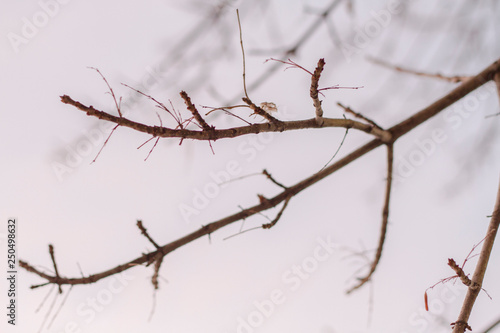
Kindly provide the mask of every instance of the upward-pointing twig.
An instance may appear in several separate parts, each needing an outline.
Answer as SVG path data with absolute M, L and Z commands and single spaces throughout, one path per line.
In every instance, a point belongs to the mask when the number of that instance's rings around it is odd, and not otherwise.
M 310 96 L 313 100 L 313 104 L 315 108 L 316 120 L 319 126 L 323 125 L 324 122 L 323 117 L 323 111 L 322 107 L 321 102 L 318 97 L 318 91 L 319 81 L 320 77 L 325 65 L 325 61 L 322 57 L 318 62 L 317 66 L 311 78 Z
M 243 84 L 245 96 L 247 98 L 249 98 L 247 91 L 246 82 L 246 65 L 244 48 L 243 44 L 242 31 L 239 13 L 239 11 L 237 8 L 236 10 L 238 22 L 239 31 L 240 43 L 242 52 L 243 70 Z
M 193 116 L 202 128 L 203 130 L 210 131 L 214 130 L 214 127 L 210 126 L 201 116 L 200 114 L 194 105 L 191 101 L 190 97 L 188 95 L 185 91 L 180 91 L 180 95 L 184 100 L 188 110 L 193 114 Z
M 55 274 L 56 279 L 59 279 L 60 277 L 55 259 L 54 250 L 54 248 L 52 244 L 49 244 L 49 253 L 51 257 L 51 259 L 53 263 Z M 62 291 L 61 284 L 58 284 L 59 293 L 62 294 Z

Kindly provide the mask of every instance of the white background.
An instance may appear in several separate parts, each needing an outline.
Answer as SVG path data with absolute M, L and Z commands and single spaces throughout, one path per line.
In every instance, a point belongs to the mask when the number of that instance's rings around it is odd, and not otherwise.
M 213 176 L 236 164 L 233 179 L 268 169 L 278 181 L 290 186 L 319 170 L 332 157 L 344 134 L 344 129 L 306 130 L 263 136 L 213 142 L 214 156 L 207 142 L 160 140 L 148 160 L 144 161 L 155 141 L 136 149 L 150 137 L 125 128 L 117 129 L 95 162 L 91 164 L 106 138 L 99 129 L 103 123 L 60 101 L 64 93 L 85 104 L 117 114 L 104 81 L 88 66 L 99 68 L 122 101 L 125 117 L 159 126 L 158 111 L 165 125 L 173 126 L 170 118 L 145 97 L 139 98 L 120 82 L 135 87 L 189 116 L 178 93 L 185 89 L 196 105 L 222 106 L 243 96 L 241 53 L 235 9 L 240 8 L 247 62 L 247 79 L 249 84 L 275 64 L 263 62 L 270 57 L 279 58 L 313 23 L 330 1 L 228 1 L 218 19 L 211 16 L 219 1 L 45 1 L 1 2 L 0 124 L 1 188 L 2 251 L 5 251 L 6 219 L 18 218 L 18 257 L 47 272 L 53 271 L 47 244 L 53 244 L 60 274 L 69 277 L 99 273 L 154 249 L 135 226 L 139 218 L 160 245 L 177 239 L 204 225 L 257 203 L 257 193 L 271 197 L 280 190 L 260 175 L 222 185 L 197 213 L 185 219 L 180 211 L 214 183 Z M 399 140 L 395 146 L 395 173 L 401 179 L 394 184 L 388 232 L 383 257 L 371 283 L 347 296 L 345 292 L 368 265 L 361 253 L 372 259 L 379 235 L 386 171 L 384 148 L 379 148 L 293 198 L 278 224 L 270 230 L 257 230 L 224 240 L 241 229 L 241 221 L 168 254 L 162 265 L 160 287 L 155 296 L 151 283 L 152 267 L 138 267 L 128 270 L 122 284 L 111 277 L 92 285 L 75 286 L 61 307 L 68 288 L 58 297 L 49 286 L 32 290 L 28 287 L 45 281 L 21 269 L 18 278 L 18 315 L 16 328 L 9 327 L 2 313 L 1 332 L 237 332 L 241 320 L 256 326 L 238 332 L 446 332 L 457 317 L 465 292 L 459 284 L 439 285 L 429 292 L 431 312 L 423 312 L 424 290 L 454 273 L 446 266 L 449 257 L 461 264 L 473 246 L 483 239 L 497 190 L 500 164 L 498 128 L 500 117 L 484 118 L 500 111 L 493 84 L 489 83 L 463 102 L 458 103 Z M 363 86 L 357 90 L 328 90 L 322 98 L 326 117 L 343 117 L 338 100 L 389 128 L 449 92 L 456 84 L 400 73 L 369 63 L 367 55 L 416 70 L 447 75 L 474 75 L 500 57 L 500 9 L 496 1 L 414 1 L 405 1 L 399 11 L 381 19 L 380 12 L 389 10 L 386 1 L 353 1 L 353 11 L 342 1 L 291 59 L 312 71 L 322 56 L 327 63 L 319 85 Z M 256 102 L 275 102 L 279 108 L 278 119 L 310 119 L 315 114 L 309 95 L 310 75 L 284 66 L 249 95 Z M 481 292 L 469 323 L 478 332 L 500 316 L 499 247 L 495 244 L 484 284 L 492 299 Z M 335 251 L 318 263 L 306 279 L 287 280 L 294 265 L 314 262 L 319 240 L 335 242 Z M 336 160 L 372 138 L 351 130 Z M 219 114 L 206 119 L 219 128 L 244 125 L 238 120 Z M 282 303 L 260 311 L 257 304 L 269 304 L 270 294 L 282 291 Z M 437 129 L 444 137 L 425 152 L 421 147 Z M 246 220 L 244 229 L 268 223 L 262 215 Z M 0 300 L 6 305 L 7 283 L 2 277 Z M 351 52 L 343 53 L 332 31 Z M 475 258 L 464 267 L 467 274 L 473 271 Z M 235 111 L 251 122 L 247 111 Z M 272 219 L 277 210 L 264 213 Z M 154 317 L 148 320 L 155 301 Z

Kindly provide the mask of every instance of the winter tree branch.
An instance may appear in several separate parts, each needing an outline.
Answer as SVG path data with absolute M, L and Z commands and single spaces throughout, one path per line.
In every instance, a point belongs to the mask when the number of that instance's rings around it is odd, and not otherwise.
M 42 271 L 25 261 L 20 259 L 20 266 L 46 280 L 45 284 L 67 285 L 89 284 L 139 265 L 156 262 L 155 277 L 161 263 L 161 258 L 173 251 L 195 240 L 208 235 L 232 223 L 249 217 L 274 207 L 284 202 L 283 207 L 275 220 L 279 219 L 291 198 L 364 155 L 382 145 L 388 145 L 388 178 L 386 186 L 386 198 L 384 203 L 382 228 L 377 253 L 368 275 L 368 280 L 379 263 L 386 232 L 391 183 L 390 179 L 392 160 L 392 146 L 396 140 L 439 113 L 468 94 L 494 78 L 495 74 L 500 71 L 500 61 L 496 61 L 477 75 L 464 82 L 449 93 L 435 102 L 387 130 L 382 131 L 371 124 L 367 124 L 341 119 L 324 119 L 323 127 L 345 127 L 356 128 L 375 135 L 375 128 L 378 134 L 376 138 L 365 144 L 331 165 L 293 185 L 285 188 L 278 194 L 271 198 L 260 197 L 259 203 L 251 207 L 208 224 L 189 234 L 174 241 L 159 247 L 154 251 L 144 254 L 128 262 L 102 272 L 82 277 L 74 278 L 61 277 L 58 273 L 53 275 Z M 260 124 L 253 124 L 248 126 L 219 130 L 215 129 L 211 130 L 205 129 L 198 131 L 183 129 L 171 129 L 163 127 L 145 125 L 127 119 L 123 117 L 117 117 L 102 111 L 97 110 L 91 106 L 87 107 L 65 95 L 61 98 L 64 103 L 72 105 L 92 116 L 159 137 L 176 137 L 203 140 L 213 140 L 253 133 L 319 127 L 315 118 L 307 120 L 284 122 L 278 120 Z M 486 240 L 473 279 L 473 287 L 481 285 L 494 238 L 492 235 Z M 480 288 L 470 289 L 464 305 L 465 310 L 461 314 L 454 329 L 462 328 L 461 321 L 466 322 L 472 308 L 473 302 Z M 499 218 L 498 200 L 490 227 L 491 230 L 498 228 Z M 270 227 L 275 224 L 262 225 Z
M 472 279 L 461 280 L 468 286 L 468 289 L 459 315 L 457 321 L 452 324 L 454 326 L 453 333 L 460 333 L 464 332 L 468 329 L 472 330 L 468 322 L 469 318 L 478 295 L 482 289 L 482 285 L 492 249 L 500 223 L 500 183 L 499 186 L 495 205 L 490 222 L 489 224 L 481 251 Z

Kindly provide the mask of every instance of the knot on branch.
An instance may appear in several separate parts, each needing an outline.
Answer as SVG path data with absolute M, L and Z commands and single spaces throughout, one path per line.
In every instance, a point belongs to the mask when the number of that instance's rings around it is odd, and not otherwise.
M 55 260 L 54 249 L 53 245 L 51 244 L 49 244 L 49 253 L 51 257 L 51 261 L 52 260 L 55 273 L 55 277 L 49 281 L 58 285 L 58 290 L 61 295 L 62 293 L 61 282 L 61 278 L 58 271 L 57 265 Z
M 470 325 L 467 322 L 463 321 L 457 321 L 450 324 L 453 330 L 456 327 L 462 327 L 463 332 L 466 332 L 468 328 L 468 330 L 472 331 L 472 329 Z

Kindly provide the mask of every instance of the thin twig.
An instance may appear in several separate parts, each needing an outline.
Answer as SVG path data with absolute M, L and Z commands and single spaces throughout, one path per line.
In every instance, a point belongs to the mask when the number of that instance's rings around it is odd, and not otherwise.
M 404 73 L 414 74 L 413 75 L 438 79 L 454 83 L 459 83 L 464 81 L 470 79 L 470 76 L 447 76 L 437 73 L 435 74 L 420 72 L 413 70 L 390 64 L 384 61 L 371 57 L 366 58 L 376 64 Z
M 47 310 L 47 312 L 39 328 L 38 333 L 40 333 L 45 325 L 51 313 L 54 308 L 56 302 L 59 295 L 58 293 L 54 293 L 54 297 L 52 301 Z
M 269 229 L 271 228 L 278 222 L 287 206 L 291 198 L 287 198 L 284 203 L 282 207 L 276 216 L 274 220 L 269 223 L 265 224 L 262 225 L 262 228 L 265 229 Z
M 337 149 L 333 155 L 328 162 L 324 165 L 320 171 L 326 168 L 336 156 L 340 150 L 343 145 L 344 142 L 348 133 L 349 129 L 347 128 L 342 139 L 342 140 L 337 148 Z
M 312 22 L 305 30 L 302 35 L 298 37 L 296 41 L 292 45 L 282 52 L 282 55 L 278 58 L 282 59 L 286 59 L 298 53 L 298 52 L 306 43 L 309 39 L 313 37 L 315 32 L 322 26 L 324 18 L 328 17 L 336 8 L 336 7 L 344 1 L 338 0 L 332 0 L 328 6 L 324 10 L 317 19 Z M 275 64 L 250 83 L 248 87 L 248 91 L 250 92 L 256 89 L 274 75 L 276 71 L 280 68 L 279 64 Z M 241 98 L 239 94 L 233 97 L 232 99 L 228 100 L 226 104 L 233 104 Z
M 45 296 L 42 300 L 38 307 L 36 308 L 35 313 L 38 313 L 41 309 L 52 292 L 55 286 L 56 285 L 52 285 L 51 287 Z
M 338 101 L 337 105 L 344 109 L 345 112 L 353 114 L 354 116 L 367 122 L 377 128 L 383 131 L 384 129 L 381 127 L 375 122 L 369 118 L 365 116 L 360 113 L 354 111 L 349 107 L 345 106 L 339 102 Z
M 143 220 L 137 220 L 137 224 L 136 224 L 139 229 L 140 229 L 141 233 L 142 234 L 154 245 L 156 249 L 160 249 L 162 247 L 156 243 L 151 237 L 148 233 L 146 228 L 143 226 L 142 221 Z
M 237 8 L 236 10 L 238 22 L 239 31 L 240 43 L 242 52 L 243 70 L 243 85 L 244 89 L 245 97 L 249 99 L 249 96 L 247 92 L 246 81 L 246 64 L 244 48 L 243 43 L 242 31 L 239 13 L 239 11 Z
M 110 133 L 95 157 L 92 162 L 93 163 L 95 162 L 106 145 L 114 132 L 120 125 L 118 123 L 111 131 Z M 122 119 L 124 119 L 123 117 Z
M 465 329 L 468 325 L 468 321 L 477 297 L 482 289 L 482 285 L 492 249 L 500 223 L 500 183 L 495 204 L 491 219 L 486 234 L 487 236 L 484 241 L 479 258 L 466 295 L 460 313 L 453 329 L 453 333 L 460 333 L 465 332 Z
M 70 286 L 69 290 L 66 293 L 58 308 L 54 314 L 51 320 L 47 326 L 47 329 L 49 329 L 55 320 L 57 316 L 60 312 L 62 308 L 66 302 L 72 289 L 75 286 Z
M 182 118 L 180 114 L 175 113 L 175 109 L 174 108 L 174 112 L 170 111 L 164 104 L 157 100 L 153 97 L 138 90 L 126 84 L 123 83 L 121 84 L 136 92 L 146 97 L 156 103 L 158 108 L 160 108 L 166 111 L 177 123 L 180 128 L 183 128 L 182 123 Z M 173 108 L 173 105 L 171 104 L 172 108 Z
M 115 105 L 115 106 L 120 117 L 122 117 L 121 108 L 121 97 L 120 99 L 120 103 L 118 103 L 118 102 L 115 95 L 113 90 L 105 77 L 100 71 L 99 69 L 92 67 L 88 67 L 91 69 L 95 70 L 102 78 L 106 84 L 114 101 Z
M 154 287 L 155 290 L 159 289 L 159 284 L 158 280 L 160 268 L 164 258 L 164 256 L 159 256 L 157 260 L 155 261 L 154 272 L 153 276 L 152 277 L 152 283 Z
M 53 263 L 54 270 L 56 279 L 60 279 L 60 278 L 56 262 L 54 252 L 54 248 L 52 244 L 49 244 L 49 253 L 51 257 L 51 259 Z M 60 284 L 58 284 L 59 295 L 60 294 L 62 294 L 62 289 Z
M 389 209 L 391 189 L 392 182 L 393 160 L 393 145 L 388 143 L 387 148 L 387 176 L 386 185 L 385 200 L 383 208 L 382 217 L 382 222 L 381 229 L 378 246 L 376 251 L 375 258 L 371 265 L 370 269 L 368 273 L 365 277 L 359 279 L 359 283 L 347 291 L 347 295 L 348 294 L 355 290 L 359 288 L 367 282 L 368 282 L 375 271 L 380 261 L 387 231 L 388 220 L 389 214 Z
M 284 189 L 287 189 L 287 187 L 276 181 L 269 172 L 265 169 L 262 172 L 269 180 L 278 186 Z
M 251 123 L 238 116 L 231 112 L 226 109 L 231 109 L 235 108 L 240 107 L 248 108 L 248 105 L 235 105 L 237 106 L 223 107 L 217 107 L 201 106 L 204 108 L 210 108 L 211 110 L 204 115 L 208 116 L 211 113 L 219 110 L 224 112 L 228 115 L 232 116 L 244 122 L 248 125 L 252 125 Z
M 307 73 L 312 76 L 314 76 L 314 74 L 302 66 L 298 64 L 289 58 L 287 60 L 289 61 L 286 61 L 278 59 L 272 58 L 268 58 L 270 59 L 266 59 L 265 62 L 272 61 L 274 61 L 279 62 L 290 66 L 285 68 L 285 69 L 296 68 L 301 69 Z

